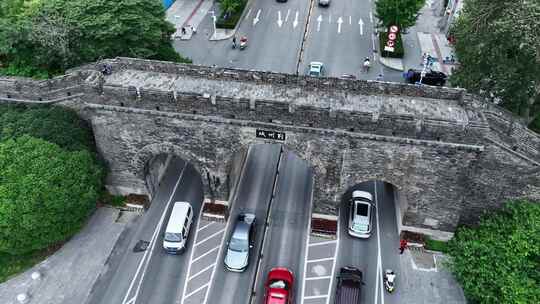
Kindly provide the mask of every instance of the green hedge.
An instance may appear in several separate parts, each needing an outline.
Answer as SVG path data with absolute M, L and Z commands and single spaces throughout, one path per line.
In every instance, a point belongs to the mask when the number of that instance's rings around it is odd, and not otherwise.
M 427 238 L 425 242 L 425 248 L 429 250 L 437 251 L 445 253 L 448 252 L 448 243 L 444 241 L 432 240 L 434 239 Z
M 396 41 L 396 44 L 394 48 L 394 52 L 389 52 L 384 50 L 384 48 L 388 39 L 388 34 L 385 32 L 381 32 L 379 35 L 379 44 L 380 52 L 382 57 L 401 58 L 405 57 L 404 56 L 403 42 L 402 41 L 401 33 L 398 33 Z
M 240 1 L 240 5 L 237 10 L 237 11 L 232 14 L 226 19 L 224 19 L 224 17 L 225 13 L 223 11 L 217 20 L 216 21 L 216 28 L 227 29 L 234 29 L 239 21 L 241 17 L 245 7 L 247 3 L 247 1 L 243 0 L 245 1 Z

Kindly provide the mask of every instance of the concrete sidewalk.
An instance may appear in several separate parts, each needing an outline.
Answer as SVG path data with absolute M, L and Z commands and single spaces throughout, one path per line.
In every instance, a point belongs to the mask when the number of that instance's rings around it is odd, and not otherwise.
M 30 299 L 29 304 L 63 304 L 84 303 L 89 295 L 93 285 L 98 278 L 117 240 L 130 220 L 136 214 L 131 212 L 120 214 L 119 210 L 111 208 L 103 207 L 96 210 L 82 230 L 70 240 L 59 250 L 47 259 L 21 274 L 0 285 L 0 303 L 7 304 L 18 304 L 17 295 L 21 293 L 28 293 Z M 34 281 L 31 276 L 34 271 L 39 271 L 42 277 Z
M 416 69 L 422 69 L 422 56 L 427 53 L 436 60 L 432 67 L 433 70 L 437 70 L 449 75 L 457 62 L 450 63 L 446 59 L 455 58 L 454 52 L 451 46 L 449 45 L 445 35 L 441 30 L 439 26 L 441 18 L 440 14 L 443 4 L 443 0 L 436 0 L 432 1 L 427 1 L 425 6 L 421 10 L 416 25 L 410 28 L 407 34 L 402 35 L 405 54 L 404 58 L 400 59 L 380 57 L 380 62 L 384 65 L 395 70 L 405 71 L 411 68 Z
M 175 25 L 176 31 L 173 35 L 173 39 L 189 40 L 197 29 L 199 25 L 203 20 L 206 17 L 210 18 L 210 10 L 214 4 L 214 0 L 176 0 L 166 12 L 166 20 Z M 185 33 L 182 33 L 182 28 L 185 28 Z

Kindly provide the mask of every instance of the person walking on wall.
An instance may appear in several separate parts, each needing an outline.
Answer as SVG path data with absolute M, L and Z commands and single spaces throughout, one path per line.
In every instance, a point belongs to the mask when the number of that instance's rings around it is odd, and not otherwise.
M 407 246 L 407 241 L 405 239 L 401 239 L 400 242 L 399 251 L 400 249 L 400 254 L 403 254 L 404 251 Z

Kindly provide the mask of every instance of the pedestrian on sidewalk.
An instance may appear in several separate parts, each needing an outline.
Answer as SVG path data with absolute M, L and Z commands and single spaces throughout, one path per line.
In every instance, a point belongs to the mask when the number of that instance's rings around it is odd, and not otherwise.
M 407 241 L 405 239 L 401 239 L 400 241 L 400 245 L 399 250 L 400 250 L 400 254 L 403 254 L 404 251 L 407 246 Z
M 186 30 L 185 27 L 182 27 L 181 30 L 182 35 L 185 35 L 186 34 Z
M 193 35 L 196 34 L 196 29 L 192 24 L 191 26 L 191 30 Z

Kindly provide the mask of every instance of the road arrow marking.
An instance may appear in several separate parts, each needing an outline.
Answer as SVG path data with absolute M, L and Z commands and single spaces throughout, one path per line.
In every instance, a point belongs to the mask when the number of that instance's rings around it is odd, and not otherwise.
M 343 22 L 342 17 L 339 17 L 337 21 L 338 25 L 338 33 L 341 33 L 341 26 Z
M 277 23 L 279 27 L 281 27 L 283 23 L 283 20 L 281 18 L 281 11 L 278 11 L 278 18 Z
M 246 13 L 246 19 L 249 18 L 249 17 L 251 13 L 252 9 L 250 8 L 248 11 L 247 15 Z
M 298 16 L 299 12 L 297 11 L 296 10 L 295 17 L 295 18 L 293 22 L 293 28 L 295 28 L 298 24 Z
M 359 25 L 360 31 L 360 35 L 363 35 L 363 27 L 364 23 L 362 19 L 360 18 L 358 23 Z
M 322 15 L 319 15 L 318 19 L 317 17 L 317 23 L 318 21 L 317 26 L 317 32 L 321 31 L 320 30 L 320 26 L 322 21 L 323 20 Z
M 352 16 L 349 16 L 349 23 L 351 26 L 352 22 Z
M 261 11 L 261 9 L 259 9 L 256 16 L 253 20 L 253 26 L 254 26 L 258 23 L 260 19 L 259 18 Z
M 290 9 L 288 9 L 287 12 L 285 20 L 285 22 L 287 22 L 290 14 Z

